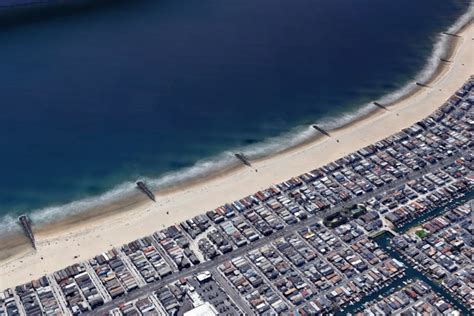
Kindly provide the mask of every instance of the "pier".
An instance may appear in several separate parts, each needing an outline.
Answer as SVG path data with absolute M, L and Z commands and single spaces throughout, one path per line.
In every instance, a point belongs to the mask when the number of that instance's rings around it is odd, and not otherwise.
M 253 167 L 252 166 L 248 158 L 242 153 L 236 153 L 234 154 L 236 158 L 240 160 L 243 164 L 249 167 Z
M 34 249 L 36 250 L 35 239 L 31 226 L 30 222 L 27 216 L 25 215 L 20 215 L 19 218 L 20 224 L 21 224 L 26 235 L 30 241 Z
M 136 184 L 138 189 L 140 190 L 146 195 L 154 202 L 156 202 L 155 197 L 155 196 L 153 193 L 146 185 L 143 181 L 137 181 Z
M 442 32 L 443 36 L 444 35 L 455 37 L 462 37 L 458 35 L 453 33 L 446 32 Z
M 374 101 L 373 104 L 378 107 L 384 110 L 389 111 L 387 107 L 383 105 L 378 102 Z
M 418 122 L 392 135 L 388 143 L 375 143 L 318 168 L 255 192 L 201 214 L 159 230 L 90 259 L 86 259 L 36 280 L 16 286 L 4 292 L 8 297 L 1 302 L 0 310 L 8 303 L 9 310 L 19 309 L 24 315 L 51 314 L 48 310 L 63 310 L 64 314 L 74 313 L 77 302 L 88 307 L 80 310 L 84 315 L 119 314 L 126 310 L 152 311 L 170 314 L 189 300 L 189 291 L 196 293 L 202 298 L 199 302 L 215 302 L 220 314 L 226 314 L 228 305 L 233 307 L 231 314 L 260 315 L 273 308 L 280 313 L 299 308 L 307 297 L 317 304 L 303 312 L 307 314 L 353 314 L 364 309 L 371 309 L 378 302 L 405 288 L 409 282 L 423 282 L 419 289 L 394 298 L 404 302 L 390 308 L 398 314 L 422 303 L 434 310 L 440 306 L 456 309 L 461 314 L 469 315 L 469 278 L 459 273 L 469 271 L 471 262 L 463 258 L 470 249 L 464 238 L 469 232 L 474 204 L 474 190 L 470 160 L 470 138 L 459 139 L 452 151 L 447 147 L 432 161 L 430 153 L 416 161 L 412 159 L 414 151 L 406 149 L 425 145 L 431 152 L 446 142 L 424 126 L 427 120 Z M 470 108 L 464 105 L 473 103 L 470 97 L 474 87 L 473 79 L 455 93 L 460 98 L 451 98 L 438 109 L 444 109 L 448 105 L 462 104 L 455 111 L 447 112 L 440 120 L 430 119 L 430 127 L 439 129 L 453 138 L 461 132 L 469 132 Z M 265 291 L 269 286 L 281 301 L 278 305 L 253 306 L 254 296 L 234 290 L 244 283 L 251 284 L 251 291 Z M 344 280 L 327 278 L 324 288 L 305 278 L 316 270 L 344 276 Z M 381 174 L 373 171 L 382 170 L 388 163 L 407 167 Z M 283 275 L 281 268 L 292 268 L 294 273 L 289 282 L 281 282 Z M 250 163 L 243 153 L 231 153 L 245 164 Z M 50 303 L 51 296 L 42 295 L 45 287 L 51 288 L 55 301 Z M 137 181 L 137 189 L 151 192 L 143 181 Z M 16 270 L 29 273 L 27 262 L 25 266 L 14 266 Z M 302 207 L 302 201 L 313 201 L 311 208 Z M 371 176 L 359 168 L 368 164 Z M 349 263 L 357 273 L 346 273 Z M 313 260 L 321 253 L 324 248 L 323 260 Z M 447 263 L 443 255 L 449 252 L 451 261 Z M 275 277 L 268 271 L 278 271 L 280 277 Z M 175 288 L 182 289 L 170 300 Z M 357 185 L 367 178 L 369 185 Z M 453 261 L 454 269 L 444 268 Z M 360 279 L 358 271 L 368 275 Z M 24 216 L 23 220 L 29 228 L 28 219 Z M 345 262 L 340 262 L 341 255 L 345 255 Z M 290 289 L 292 294 L 285 300 Z
M 416 85 L 421 87 L 428 88 L 432 88 L 426 84 L 418 82 L 415 82 Z
M 319 132 L 329 137 L 331 136 L 328 132 L 316 125 L 312 125 L 313 128 Z

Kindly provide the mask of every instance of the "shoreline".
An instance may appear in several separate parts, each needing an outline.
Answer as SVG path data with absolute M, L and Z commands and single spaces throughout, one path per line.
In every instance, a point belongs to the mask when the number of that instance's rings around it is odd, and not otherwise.
M 61 220 L 53 224 L 34 228 L 38 244 L 38 251 L 34 253 L 30 251 L 5 258 L 0 263 L 0 277 L 4 287 L 13 286 L 93 256 L 99 253 L 152 233 L 162 228 L 182 221 L 275 184 L 323 165 L 390 135 L 429 115 L 450 97 L 474 71 L 474 63 L 469 53 L 473 51 L 474 25 L 472 21 L 458 32 L 464 36 L 455 40 L 450 50 L 452 63 L 441 63 L 430 82 L 433 87 L 429 89 L 418 87 L 389 107 L 389 111 L 377 109 L 356 119 L 351 123 L 331 131 L 332 137 L 318 137 L 271 156 L 252 160 L 252 165 L 258 169 L 258 174 L 253 169 L 237 165 L 221 172 L 204 178 L 197 178 L 184 185 L 157 192 L 157 203 L 153 203 L 139 193 L 134 193 L 128 197 Z M 81 244 L 88 244 L 87 249 L 81 248 Z
M 145 177 L 145 181 L 150 185 L 156 195 L 165 195 L 178 190 L 183 190 L 194 186 L 200 183 L 228 175 L 244 167 L 234 156 L 233 152 L 243 152 L 253 164 L 280 155 L 282 155 L 319 141 L 325 136 L 314 130 L 311 126 L 297 126 L 290 131 L 264 140 L 255 145 L 246 146 L 225 151 L 218 155 L 198 161 L 193 165 L 180 170 L 165 173 L 156 178 L 149 179 Z M 101 218 L 113 212 L 121 212 L 131 208 L 129 201 L 137 198 L 134 208 L 139 203 L 146 203 L 149 199 L 137 197 L 134 182 L 124 182 L 99 195 L 89 197 L 71 202 L 43 207 L 27 212 L 33 223 L 33 230 L 38 231 L 50 230 L 52 226 L 64 225 L 68 223 L 73 224 L 88 218 L 92 220 L 97 217 Z M 431 84 L 449 68 L 449 64 L 439 59 L 450 59 L 458 45 L 459 37 L 445 35 L 446 32 L 461 33 L 473 23 L 474 11 L 474 1 L 464 13 L 444 32 L 438 34 L 431 53 L 422 69 L 414 76 L 413 80 L 403 85 L 394 91 L 384 95 L 373 101 L 380 102 L 389 109 L 394 105 L 407 99 L 424 89 L 414 84 L 420 78 L 422 83 Z M 315 123 L 332 133 L 352 127 L 373 116 L 380 115 L 384 110 L 370 102 L 360 106 L 358 110 L 342 112 L 340 116 L 341 120 L 331 117 L 327 118 L 333 127 L 326 127 L 324 123 L 316 121 Z M 9 227 L 0 231 L 0 239 L 13 239 L 15 235 L 21 234 L 21 229 L 16 220 L 7 214 L 0 219 L 1 227 Z M 0 254 L 0 260 L 4 259 L 4 255 Z M 437 61 L 433 67 L 433 59 Z

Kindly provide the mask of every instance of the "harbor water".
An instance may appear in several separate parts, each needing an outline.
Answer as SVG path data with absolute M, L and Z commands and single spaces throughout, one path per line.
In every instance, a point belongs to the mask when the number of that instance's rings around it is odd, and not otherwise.
M 452 295 L 436 282 L 430 279 L 412 267 L 409 262 L 402 257 L 399 252 L 393 249 L 390 242 L 393 236 L 390 232 L 386 232 L 374 238 L 375 242 L 391 257 L 403 263 L 406 269 L 403 277 L 394 280 L 383 287 L 364 297 L 360 301 L 353 305 L 349 306 L 338 314 L 341 315 L 352 314 L 363 309 L 364 304 L 378 300 L 382 296 L 386 296 L 395 291 L 396 289 L 404 286 L 405 281 L 419 279 L 426 283 L 447 302 L 452 305 L 463 315 L 469 315 L 471 314 L 465 306 L 452 297 Z M 395 230 L 398 233 L 402 234 L 411 228 L 419 225 L 434 217 L 441 215 L 447 210 L 464 203 L 474 198 L 474 191 L 470 191 L 463 197 L 453 200 L 443 207 L 436 208 L 417 218 L 400 228 Z

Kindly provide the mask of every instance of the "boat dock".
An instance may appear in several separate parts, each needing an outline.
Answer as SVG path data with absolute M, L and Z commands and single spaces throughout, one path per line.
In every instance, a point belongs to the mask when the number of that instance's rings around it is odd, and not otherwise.
M 35 239 L 31 226 L 30 222 L 27 216 L 26 215 L 23 215 L 19 216 L 19 221 L 22 226 L 24 231 L 26 235 L 30 241 L 34 249 L 36 250 Z
M 242 153 L 236 153 L 234 154 L 236 158 L 240 160 L 243 164 L 249 167 L 253 167 L 252 166 L 248 158 Z
M 156 202 L 155 197 L 155 196 L 152 191 L 151 191 L 143 181 L 137 181 L 136 184 L 138 189 L 140 190 L 152 200 L 152 201 Z
M 331 136 L 328 132 L 316 125 L 312 125 L 313 128 L 319 132 L 329 137 Z

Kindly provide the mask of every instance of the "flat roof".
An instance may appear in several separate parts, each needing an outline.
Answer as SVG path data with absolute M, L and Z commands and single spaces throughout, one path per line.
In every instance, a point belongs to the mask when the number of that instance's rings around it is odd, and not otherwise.
M 211 279 L 211 273 L 209 271 L 205 271 L 201 273 L 196 276 L 196 279 L 200 282 L 202 282 L 208 280 L 210 277 Z
M 216 316 L 219 314 L 218 313 L 214 306 L 208 302 L 205 303 L 183 314 L 185 316 Z

